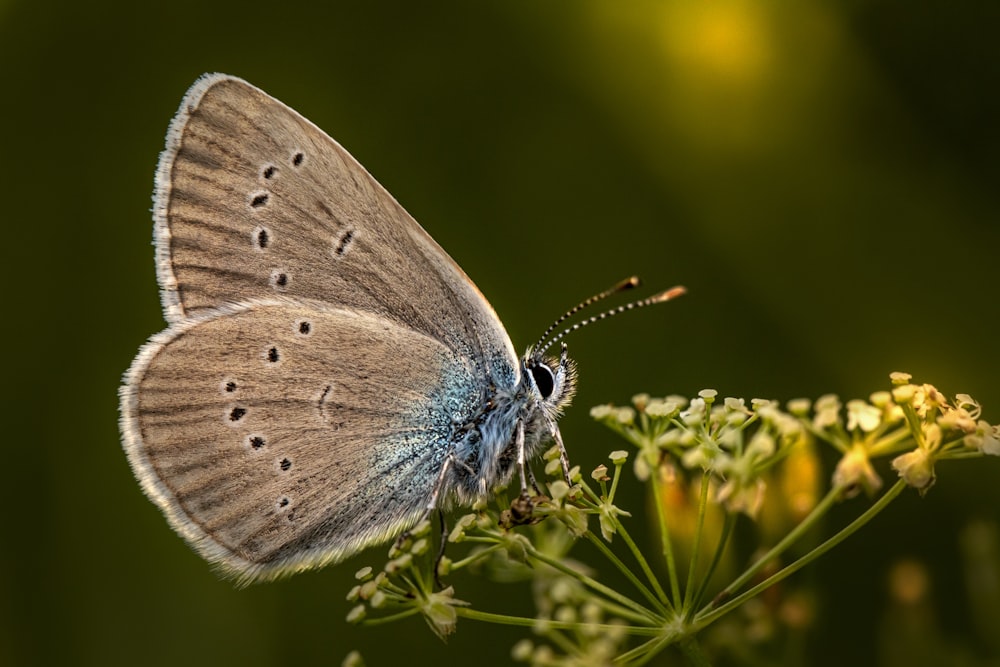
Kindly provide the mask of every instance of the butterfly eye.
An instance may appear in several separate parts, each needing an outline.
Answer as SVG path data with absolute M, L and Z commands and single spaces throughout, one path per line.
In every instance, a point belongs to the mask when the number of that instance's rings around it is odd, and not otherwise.
M 544 364 L 539 364 L 529 368 L 536 386 L 544 400 L 550 397 L 554 389 L 555 378 L 550 368 Z

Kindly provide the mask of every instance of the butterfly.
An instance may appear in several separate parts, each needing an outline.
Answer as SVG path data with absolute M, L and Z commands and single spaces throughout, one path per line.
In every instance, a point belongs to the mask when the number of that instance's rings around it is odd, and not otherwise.
M 120 426 L 127 458 L 145 493 L 161 508 L 171 526 L 206 559 L 242 582 L 268 579 L 335 562 L 398 535 L 434 509 L 473 503 L 507 482 L 517 470 L 524 490 L 526 462 L 549 440 L 558 444 L 565 475 L 570 469 L 556 421 L 573 396 L 576 374 L 565 348 L 555 357 L 545 353 L 557 337 L 517 354 L 495 311 L 464 272 L 373 177 L 330 137 L 295 111 L 241 79 L 208 73 L 191 86 L 171 124 L 156 174 L 153 212 L 156 267 L 167 328 L 140 349 L 120 388 Z M 676 288 L 629 306 L 666 301 L 681 292 Z M 631 279 L 569 311 L 560 322 L 584 305 L 637 282 Z

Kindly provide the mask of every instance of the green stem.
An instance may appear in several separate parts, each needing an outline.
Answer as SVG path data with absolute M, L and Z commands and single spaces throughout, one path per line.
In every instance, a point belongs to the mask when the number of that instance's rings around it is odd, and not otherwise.
M 657 577 L 653 572 L 642 551 L 638 547 L 620 520 L 615 516 L 615 521 L 617 530 L 643 571 L 647 579 L 657 594 L 661 606 L 668 610 L 672 608 L 670 602 Z
M 670 583 L 673 603 L 675 607 L 681 603 L 681 597 L 676 565 L 662 500 L 662 489 L 659 468 L 654 468 L 650 474 L 650 478 L 660 531 L 662 551 L 666 561 Z
M 870 458 L 874 458 L 898 451 L 904 449 L 900 444 L 911 438 L 911 432 L 906 428 L 901 427 L 888 435 L 883 436 L 869 447 L 868 454 Z
M 700 583 L 698 591 L 687 610 L 685 617 L 685 621 L 689 622 L 701 604 L 708 586 L 714 573 L 724 554 L 736 520 L 736 513 L 726 513 L 722 531 L 712 561 Z
M 619 570 L 654 607 L 656 607 L 661 614 L 666 615 L 669 611 L 664 605 L 642 582 L 611 550 L 603 541 L 589 530 L 584 534 L 590 542 L 595 545 L 610 562 L 616 566 Z
M 565 565 L 557 560 L 540 553 L 532 547 L 528 547 L 531 557 L 579 580 L 583 584 L 630 609 L 646 617 L 651 626 L 656 626 L 662 623 L 662 618 L 632 599 Z
M 703 474 L 700 483 L 699 505 L 696 528 L 692 544 L 687 577 L 685 584 L 683 611 L 685 617 L 689 616 L 695 587 L 695 579 L 700 549 L 700 544 L 703 532 L 705 517 L 707 513 L 707 506 L 709 483 Z
M 417 595 L 426 595 L 426 593 L 420 586 L 418 580 L 412 577 L 413 572 L 412 571 L 408 573 L 399 573 L 399 578 L 405 583 L 408 588 L 406 590 L 406 595 L 409 599 L 413 597 L 415 591 Z
M 656 627 L 628 626 L 579 622 L 567 622 L 552 620 L 541 620 L 537 618 L 520 617 L 481 611 L 465 607 L 454 607 L 458 616 L 479 621 L 504 625 L 527 627 L 536 627 L 540 625 L 549 628 L 578 631 L 599 630 L 609 632 L 623 632 L 634 635 L 643 636 L 657 636 L 663 629 Z
M 581 656 L 581 652 L 580 647 L 575 644 L 559 630 L 548 626 L 547 631 L 541 634 L 551 642 L 560 648 L 567 656 L 573 656 L 578 660 Z
M 404 588 L 396 584 L 390 579 L 387 576 L 382 582 L 378 584 L 378 588 L 389 594 L 397 596 L 401 598 L 407 598 L 411 596 L 411 589 Z M 402 579 L 406 580 L 405 577 Z
M 461 560 L 453 562 L 451 566 L 452 571 L 460 569 L 469 565 L 470 564 L 487 556 L 493 552 L 503 548 L 502 544 L 493 544 L 493 545 L 479 552 L 472 554 Z
M 975 451 L 960 452 L 950 453 L 946 456 L 940 458 L 939 460 L 982 458 L 984 454 L 977 450 Z
M 720 593 L 720 597 L 729 597 L 740 589 L 771 561 L 786 550 L 819 521 L 822 516 L 830 509 L 842 493 L 842 487 L 833 487 L 819 503 L 813 509 L 808 516 L 804 519 L 780 541 Z
M 679 640 L 678 646 L 690 665 L 697 667 L 711 667 L 711 663 L 694 635 L 686 635 Z
M 646 615 L 638 613 L 629 608 L 623 606 L 599 596 L 593 596 L 590 601 L 599 606 L 608 613 L 624 620 L 629 620 L 646 626 L 650 625 L 650 619 Z
M 618 487 L 619 481 L 621 475 L 621 471 L 623 466 L 622 464 L 615 464 L 615 471 L 612 480 L 611 490 L 607 498 L 607 503 L 612 503 Z
M 695 623 L 697 628 L 702 628 L 761 592 L 779 582 L 818 558 L 843 541 L 866 524 L 902 492 L 906 485 L 903 480 L 899 480 L 874 504 L 846 527 L 801 558 L 784 568 L 756 586 L 712 611 L 696 616 Z
M 635 666 L 644 664 L 654 657 L 675 638 L 671 635 L 660 635 L 652 638 L 632 649 L 615 657 L 613 661 L 616 664 L 626 665 L 626 664 Z
M 923 444 L 923 432 L 921 426 L 921 420 L 910 403 L 906 403 L 902 408 L 909 430 L 919 447 Z
M 496 544 L 498 540 L 502 540 L 503 536 L 498 533 L 496 535 L 492 532 L 487 536 L 483 536 L 467 535 L 463 536 L 461 540 L 459 540 L 455 543 L 473 543 L 488 544 L 492 545 Z
M 394 614 L 386 616 L 374 618 L 367 618 L 360 622 L 361 624 L 367 626 L 373 626 L 386 624 L 401 620 L 420 613 L 419 609 L 415 607 L 412 607 L 404 611 Z

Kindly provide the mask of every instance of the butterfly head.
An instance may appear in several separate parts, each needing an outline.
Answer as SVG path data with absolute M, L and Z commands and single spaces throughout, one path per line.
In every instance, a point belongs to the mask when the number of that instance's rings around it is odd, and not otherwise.
M 552 431 L 555 421 L 572 400 L 576 389 L 576 368 L 574 362 L 568 358 L 566 345 L 562 338 L 586 326 L 630 310 L 670 300 L 684 293 L 684 287 L 674 287 L 648 298 L 636 301 L 605 311 L 576 323 L 558 333 L 554 333 L 561 324 L 580 311 L 617 293 L 638 286 L 639 279 L 633 276 L 585 300 L 562 315 L 545 331 L 537 343 L 528 349 L 521 361 L 522 383 L 542 409 Z M 561 343 L 561 351 L 558 358 L 545 354 L 556 342 Z
M 522 378 L 528 390 L 542 407 L 548 417 L 552 420 L 556 419 L 570 403 L 576 391 L 576 365 L 568 356 L 565 343 L 558 357 L 545 355 L 544 350 L 535 348 L 529 349 L 522 360 Z

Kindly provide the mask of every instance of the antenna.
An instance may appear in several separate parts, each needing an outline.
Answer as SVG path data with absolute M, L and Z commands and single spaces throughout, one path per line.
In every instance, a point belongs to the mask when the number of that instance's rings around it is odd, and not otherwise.
M 543 352 L 570 333 L 594 323 L 622 313 L 631 310 L 668 301 L 685 294 L 687 289 L 682 286 L 676 286 L 648 298 L 632 302 L 604 312 L 577 323 L 559 333 L 537 350 L 538 354 Z M 564 320 L 571 314 L 576 312 L 584 305 L 592 303 L 613 293 L 615 288 L 607 291 L 589 299 L 556 322 L 549 330 L 550 331 L 560 322 Z M 542 345 L 545 336 L 537 345 Z
M 621 281 L 610 288 L 588 298 L 569 310 L 551 324 L 543 333 L 532 349 L 538 349 L 549 335 L 563 322 L 567 319 L 583 309 L 608 297 L 619 292 L 637 287 L 640 283 L 640 279 L 636 276 L 633 276 Z M 547 349 L 550 345 L 546 345 L 542 350 Z

